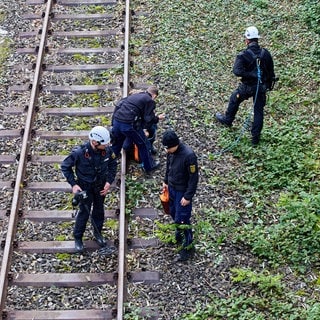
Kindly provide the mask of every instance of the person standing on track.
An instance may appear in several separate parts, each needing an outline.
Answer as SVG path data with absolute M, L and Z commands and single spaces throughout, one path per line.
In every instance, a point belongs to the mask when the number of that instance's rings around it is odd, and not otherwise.
M 165 114 L 155 115 L 154 111 L 156 106 L 155 104 L 155 100 L 158 95 L 158 88 L 155 86 L 151 86 L 145 91 L 132 94 L 120 101 L 114 110 L 112 122 L 112 136 L 113 140 L 112 147 L 116 155 L 118 156 L 122 148 L 131 147 L 131 142 L 135 144 L 138 148 L 140 160 L 146 173 L 150 173 L 160 167 L 160 162 L 153 159 L 151 153 L 150 146 L 145 133 L 161 120 L 165 118 Z M 126 141 L 124 146 L 125 139 Z
M 182 245 L 182 248 L 176 261 L 185 261 L 191 258 L 194 253 L 193 238 L 193 234 L 191 225 L 192 199 L 196 192 L 199 176 L 198 169 L 197 156 L 190 147 L 180 141 L 176 133 L 172 130 L 167 130 L 163 136 L 162 142 L 167 152 L 167 161 L 166 170 L 163 182 L 163 188 L 168 188 L 169 194 L 169 206 L 170 214 L 176 225 L 176 231 L 175 236 L 177 243 Z
M 104 221 L 104 203 L 105 197 L 116 176 L 117 164 L 116 157 L 110 145 L 110 135 L 108 130 L 101 126 L 96 126 L 89 132 L 89 141 L 82 145 L 73 149 L 69 156 L 61 163 L 61 170 L 68 183 L 71 185 L 73 194 L 79 201 L 79 211 L 76 217 L 74 229 L 75 248 L 77 252 L 82 252 L 84 249 L 82 238 L 85 231 L 87 222 L 90 215 L 94 234 L 94 238 L 100 247 L 106 247 L 106 243 L 101 233 Z
M 266 91 L 272 89 L 275 79 L 273 58 L 268 50 L 259 46 L 258 39 L 260 38 L 258 30 L 255 26 L 252 26 L 247 28 L 244 35 L 247 48 L 239 53 L 236 58 L 233 68 L 233 72 L 236 76 L 241 77 L 241 82 L 236 90 L 234 90 L 230 97 L 228 106 L 224 116 L 222 113 L 216 113 L 216 119 L 222 124 L 230 127 L 235 118 L 237 111 L 238 113 L 239 106 L 243 101 L 253 97 L 254 104 L 253 109 L 254 113 L 251 131 L 252 139 L 252 145 L 254 146 L 259 143 L 263 125 L 264 109 L 266 102 Z

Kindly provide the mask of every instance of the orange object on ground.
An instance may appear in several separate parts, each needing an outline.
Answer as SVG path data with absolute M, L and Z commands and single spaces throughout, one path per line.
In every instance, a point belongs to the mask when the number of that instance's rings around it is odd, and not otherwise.
M 136 144 L 134 144 L 134 160 L 139 163 L 140 161 L 139 156 L 139 152 L 138 148 Z
M 160 193 L 160 197 L 161 203 L 163 207 L 164 211 L 164 213 L 169 215 L 170 214 L 169 203 L 169 193 L 168 188 L 163 188 L 162 192 Z

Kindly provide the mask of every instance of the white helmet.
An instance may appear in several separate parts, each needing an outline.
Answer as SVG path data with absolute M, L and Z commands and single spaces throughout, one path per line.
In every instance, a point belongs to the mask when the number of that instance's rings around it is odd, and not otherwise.
M 90 140 L 94 140 L 101 144 L 102 145 L 106 145 L 110 143 L 110 135 L 109 131 L 105 128 L 101 126 L 96 126 L 91 130 L 89 134 L 89 138 Z
M 244 35 L 247 39 L 255 39 L 260 38 L 258 30 L 255 26 L 251 26 L 247 28 Z

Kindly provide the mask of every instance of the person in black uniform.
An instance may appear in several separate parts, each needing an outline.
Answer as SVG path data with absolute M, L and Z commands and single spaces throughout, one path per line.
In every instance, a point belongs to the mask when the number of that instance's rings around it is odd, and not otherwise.
M 156 86 L 150 86 L 146 91 L 132 94 L 121 100 L 120 101 L 115 108 L 112 121 L 112 130 L 113 140 L 112 147 L 116 155 L 118 156 L 122 148 L 129 147 L 130 145 L 129 141 L 137 145 L 139 152 L 139 157 L 145 171 L 149 173 L 156 169 L 160 166 L 160 162 L 153 160 L 150 148 L 145 132 L 165 117 L 164 113 L 158 116 L 154 114 L 155 106 L 155 100 L 158 95 L 158 90 Z M 126 141 L 124 146 L 125 139 Z
M 220 113 L 216 113 L 216 119 L 221 123 L 227 126 L 231 126 L 234 120 L 240 104 L 251 97 L 253 97 L 254 105 L 254 113 L 253 122 L 251 130 L 252 140 L 252 145 L 256 145 L 260 142 L 260 137 L 263 125 L 264 109 L 266 102 L 266 91 L 271 90 L 275 79 L 273 58 L 268 50 L 259 46 L 258 39 L 260 38 L 257 27 L 251 26 L 245 30 L 245 40 L 247 48 L 239 53 L 236 58 L 233 68 L 233 72 L 236 76 L 241 77 L 241 82 L 238 87 L 231 95 L 227 109 L 224 115 Z M 259 68 L 257 67 L 257 63 L 259 63 Z
M 73 149 L 69 156 L 61 163 L 61 170 L 68 183 L 71 184 L 73 195 L 81 195 L 79 203 L 79 211 L 76 217 L 74 229 L 75 247 L 76 251 L 80 252 L 84 250 L 82 238 L 85 231 L 87 222 L 91 212 L 91 221 L 94 233 L 94 237 L 100 247 L 105 247 L 106 243 L 101 233 L 104 221 L 104 203 L 105 197 L 116 176 L 117 164 L 116 156 L 110 146 L 110 135 L 108 130 L 101 126 L 96 126 L 89 132 L 89 141 L 82 145 Z
M 177 243 L 182 245 L 177 261 L 186 261 L 194 254 L 193 238 L 193 234 L 191 226 L 192 199 L 196 192 L 199 177 L 198 170 L 197 156 L 190 147 L 182 143 L 176 133 L 172 130 L 167 130 L 163 136 L 162 143 L 166 149 L 167 153 L 167 164 L 163 184 L 163 188 L 168 188 L 169 194 L 169 202 L 170 214 L 176 225 L 176 231 L 175 235 Z

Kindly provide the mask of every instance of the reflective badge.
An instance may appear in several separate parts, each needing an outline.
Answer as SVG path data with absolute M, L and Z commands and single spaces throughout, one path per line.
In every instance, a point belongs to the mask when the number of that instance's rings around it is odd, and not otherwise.
M 196 171 L 196 165 L 190 165 L 190 171 L 191 173 L 195 173 Z
M 115 153 L 113 152 L 111 156 L 113 160 L 114 159 L 116 158 L 116 157 Z

